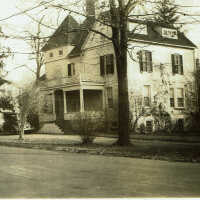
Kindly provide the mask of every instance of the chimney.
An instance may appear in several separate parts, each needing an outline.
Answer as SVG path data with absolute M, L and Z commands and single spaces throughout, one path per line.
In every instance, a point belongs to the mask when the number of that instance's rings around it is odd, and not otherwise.
M 91 16 L 94 17 L 95 15 L 95 0 L 86 0 L 86 14 L 87 16 Z

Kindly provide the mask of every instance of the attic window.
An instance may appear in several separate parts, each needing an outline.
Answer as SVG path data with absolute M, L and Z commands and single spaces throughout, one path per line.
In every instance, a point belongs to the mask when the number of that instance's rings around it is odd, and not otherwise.
M 49 57 L 53 57 L 53 52 L 50 52 L 49 55 Z
M 63 55 L 63 50 L 59 50 L 59 55 Z
M 162 28 L 162 37 L 172 39 L 178 39 L 178 37 L 177 30 L 174 29 Z

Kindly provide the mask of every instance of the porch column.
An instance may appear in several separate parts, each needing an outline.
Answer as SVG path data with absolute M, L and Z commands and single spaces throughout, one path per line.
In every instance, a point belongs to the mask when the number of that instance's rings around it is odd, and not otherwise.
M 105 101 L 106 99 L 105 94 L 105 90 L 102 90 L 102 106 L 104 111 L 105 107 Z
M 53 109 L 53 114 L 55 114 L 55 91 L 53 89 L 52 95 Z
M 66 93 L 63 89 L 63 93 L 64 103 L 64 113 L 67 113 L 66 98 Z
M 84 103 L 83 90 L 84 89 L 80 88 L 80 112 L 84 112 Z

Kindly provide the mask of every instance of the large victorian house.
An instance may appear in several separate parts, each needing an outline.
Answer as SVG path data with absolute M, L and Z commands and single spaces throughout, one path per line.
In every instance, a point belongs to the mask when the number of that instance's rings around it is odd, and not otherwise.
M 61 132 L 71 128 L 71 121 L 78 112 L 94 112 L 98 115 L 105 115 L 110 121 L 110 126 L 117 124 L 118 86 L 114 50 L 111 42 L 100 35 L 88 30 L 92 27 L 109 35 L 111 32 L 110 28 L 103 25 L 95 21 L 92 17 L 87 19 L 81 24 L 80 24 L 69 14 L 43 48 L 45 59 L 46 77 L 40 90 L 41 94 L 41 101 L 40 122 L 44 124 L 41 131 L 46 132 Z M 184 127 L 184 111 L 186 108 L 186 92 L 189 88 L 190 91 L 196 90 L 192 74 L 195 70 L 195 46 L 185 35 L 174 28 L 164 27 L 152 22 L 146 22 L 134 20 L 129 22 L 130 39 L 128 57 L 128 82 L 130 101 L 130 108 L 135 116 L 136 112 L 136 98 L 141 97 L 141 103 L 143 107 L 148 109 L 151 105 L 161 102 L 165 105 L 165 109 L 169 112 L 174 122 L 178 122 L 180 127 Z M 149 116 L 141 119 L 140 123 L 144 123 L 150 131 L 154 127 L 153 118 Z

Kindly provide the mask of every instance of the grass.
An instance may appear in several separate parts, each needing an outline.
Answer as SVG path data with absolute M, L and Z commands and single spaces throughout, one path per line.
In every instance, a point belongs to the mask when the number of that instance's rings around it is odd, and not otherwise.
M 79 142 L 81 141 L 77 139 L 77 136 L 71 136 L 74 138 L 68 138 L 67 136 L 63 136 L 33 135 L 28 135 L 26 141 L 20 141 L 15 137 L 7 137 L 5 138 L 1 137 L 0 141 L 0 145 L 19 147 L 32 148 L 51 150 L 79 153 L 86 153 L 98 155 L 111 156 L 116 156 L 129 157 L 150 159 L 161 160 L 173 161 L 186 162 L 200 162 L 200 143 L 186 143 L 176 142 L 158 141 L 136 140 L 132 140 L 133 145 L 124 147 L 113 145 L 114 139 L 113 140 L 106 138 L 104 142 L 102 141 L 97 143 L 84 145 Z

